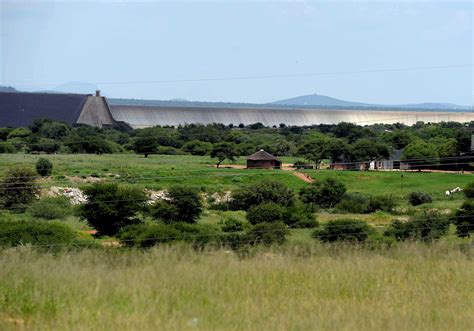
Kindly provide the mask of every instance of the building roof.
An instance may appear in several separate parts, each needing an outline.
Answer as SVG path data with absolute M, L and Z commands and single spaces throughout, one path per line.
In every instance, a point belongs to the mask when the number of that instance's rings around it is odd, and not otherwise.
M 0 92 L 0 127 L 4 127 L 8 126 L 15 127 L 22 127 L 30 125 L 35 118 L 48 118 L 72 124 L 76 123 L 80 115 L 88 96 L 79 94 L 64 94 L 42 93 L 3 92 Z
M 262 150 L 259 151 L 247 157 L 247 160 L 258 161 L 264 160 L 265 161 L 271 161 L 269 160 L 277 161 L 281 161 L 272 155 L 262 149 Z

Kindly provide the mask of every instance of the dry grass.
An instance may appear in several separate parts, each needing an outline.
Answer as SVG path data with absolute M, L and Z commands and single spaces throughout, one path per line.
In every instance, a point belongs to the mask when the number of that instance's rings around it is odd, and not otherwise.
M 282 247 L 275 251 L 262 250 L 249 257 L 242 258 L 233 253 L 222 251 L 197 252 L 185 246 L 160 247 L 148 251 L 88 250 L 54 255 L 35 253 L 26 248 L 0 252 L 0 329 L 65 330 L 312 330 L 469 330 L 474 324 L 474 267 L 472 251 L 463 252 L 456 248 L 441 244 L 429 246 L 418 244 L 406 244 L 381 252 L 377 252 L 351 247 L 332 247 L 316 245 Z

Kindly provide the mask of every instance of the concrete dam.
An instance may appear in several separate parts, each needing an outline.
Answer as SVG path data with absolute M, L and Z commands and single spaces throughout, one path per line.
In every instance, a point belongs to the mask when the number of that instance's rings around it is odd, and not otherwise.
M 466 122 L 474 121 L 474 112 L 425 111 L 401 110 L 361 110 L 325 109 L 321 108 L 315 109 L 249 108 L 216 108 L 194 107 L 137 106 L 117 105 L 111 105 L 111 111 L 114 119 L 128 123 L 132 128 L 140 128 L 161 125 L 175 126 L 182 124 L 200 123 L 204 124 L 217 123 L 238 125 L 242 123 L 246 125 L 259 122 L 267 126 L 277 126 L 281 123 L 298 126 L 318 124 L 336 124 L 342 122 L 351 122 L 360 125 L 369 125 L 378 123 L 391 124 L 399 122 L 408 125 L 414 124 L 418 121 L 431 122 L 441 122 L 445 121 Z
M 440 122 L 444 121 L 467 122 L 474 121 L 474 112 L 464 111 L 465 112 L 423 110 L 355 109 L 319 108 L 311 109 L 307 108 L 257 107 L 231 107 L 175 106 L 111 105 L 106 98 L 97 91 L 95 95 L 15 92 L 0 92 L 0 127 L 22 127 L 30 125 L 37 118 L 47 118 L 72 124 L 86 124 L 98 127 L 107 127 L 123 125 L 135 128 L 141 128 L 162 125 L 173 126 L 196 123 L 207 124 L 213 123 L 232 124 L 236 126 L 240 124 L 248 125 L 259 122 L 267 126 L 278 126 L 282 123 L 297 126 L 321 124 L 336 124 L 342 122 L 350 122 L 360 125 L 369 125 L 379 123 L 390 124 L 399 122 L 408 125 L 412 125 L 418 121 L 429 122 Z

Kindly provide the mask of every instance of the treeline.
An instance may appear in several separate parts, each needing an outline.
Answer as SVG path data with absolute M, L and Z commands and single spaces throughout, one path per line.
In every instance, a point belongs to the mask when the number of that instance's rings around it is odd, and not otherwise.
M 406 160 L 419 159 L 435 163 L 444 158 L 470 152 L 471 144 L 471 135 L 474 128 L 474 122 L 464 124 L 455 122 L 429 123 L 419 122 L 411 127 L 401 124 L 378 124 L 363 126 L 345 122 L 334 125 L 318 125 L 303 127 L 288 127 L 282 123 L 279 127 L 266 127 L 260 123 L 245 126 L 241 124 L 237 128 L 231 125 L 215 124 L 204 125 L 192 124 L 175 127 L 156 127 L 127 131 L 122 129 L 106 128 L 101 129 L 84 125 L 76 125 L 72 127 L 64 123 L 45 119 L 39 119 L 27 128 L 0 128 L 0 153 L 93 153 L 97 154 L 110 153 L 129 153 L 133 152 L 147 156 L 151 154 L 162 154 L 177 155 L 181 154 L 210 155 L 218 159 L 249 155 L 258 150 L 263 149 L 277 156 L 298 156 L 318 166 L 325 158 L 335 162 L 354 162 L 387 159 L 396 150 L 403 150 L 402 159 Z

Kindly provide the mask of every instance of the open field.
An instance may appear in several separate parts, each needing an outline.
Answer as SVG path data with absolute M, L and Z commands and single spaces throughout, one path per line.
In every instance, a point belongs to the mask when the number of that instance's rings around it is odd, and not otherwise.
M 209 248 L 200 252 L 185 244 L 162 245 L 148 250 L 121 249 L 115 236 L 95 239 L 104 246 L 75 251 L 65 250 L 53 254 L 37 251 L 25 246 L 0 251 L 0 330 L 26 329 L 31 330 L 62 329 L 87 330 L 334 330 L 471 330 L 474 323 L 474 257 L 470 240 L 457 238 L 452 225 L 449 234 L 435 243 L 401 242 L 388 246 L 324 244 L 310 237 L 314 229 L 291 229 L 286 243 L 276 247 L 257 246 L 233 251 Z M 81 179 L 108 180 L 137 185 L 151 189 L 162 189 L 178 183 L 197 187 L 208 192 L 230 190 L 263 178 L 273 178 L 296 190 L 308 184 L 294 175 L 293 171 L 230 169 L 216 169 L 208 157 L 184 156 L 152 156 L 148 158 L 130 154 L 116 155 L 49 155 L 55 169 L 51 178 L 40 180 L 43 187 L 85 185 Z M 319 210 L 317 217 L 320 223 L 347 217 L 366 221 L 379 231 L 395 219 L 405 220 L 415 213 L 435 208 L 449 215 L 464 201 L 462 193 L 446 198 L 443 191 L 459 186 L 463 187 L 473 179 L 472 175 L 440 173 L 403 173 L 403 186 L 400 172 L 304 171 L 316 180 L 333 176 L 344 182 L 350 192 L 360 192 L 371 195 L 390 194 L 400 203 L 394 212 L 378 212 L 370 214 L 343 214 L 333 209 Z M 198 223 L 217 224 L 227 217 L 245 221 L 245 211 L 223 211 L 206 209 Z M 33 166 L 39 156 L 14 154 L 0 156 L 0 169 L 26 163 Z M 412 191 L 424 191 L 434 196 L 434 202 L 417 207 L 409 207 L 405 196 Z M 63 220 L 85 239 L 92 239 L 91 230 L 87 223 L 72 215 Z M 29 213 L 18 214 L 4 211 L 0 218 L 28 219 Z
M 53 178 L 44 184 L 49 185 L 73 184 L 65 176 L 87 177 L 92 175 L 107 179 L 138 184 L 151 188 L 165 188 L 178 183 L 204 188 L 216 191 L 228 189 L 263 178 L 274 178 L 283 182 L 293 189 L 297 189 L 307 184 L 297 178 L 289 171 L 251 169 L 225 169 L 229 162 L 224 162 L 219 169 L 215 168 L 214 160 L 206 156 L 199 156 L 181 155 L 177 156 L 163 155 L 152 155 L 147 158 L 133 154 L 107 154 L 101 155 L 79 154 L 72 154 L 64 155 L 59 154 L 45 156 L 54 163 Z M 458 186 L 462 187 L 471 181 L 474 176 L 466 174 L 434 173 L 392 172 L 382 171 L 378 172 L 311 170 L 303 171 L 317 180 L 331 176 L 342 180 L 346 185 L 349 191 L 362 192 L 373 195 L 390 193 L 399 196 L 404 196 L 408 193 L 417 190 L 423 191 L 439 197 L 444 197 L 444 191 Z M 29 164 L 33 166 L 40 156 L 25 154 L 0 154 L 0 169 L 21 164 Z M 245 164 L 245 158 L 238 158 L 236 164 Z M 293 162 L 294 158 L 282 158 L 285 163 Z
M 471 330 L 474 323 L 474 265 L 472 252 L 464 252 L 443 244 L 430 245 L 414 244 L 401 244 L 389 250 L 377 252 L 359 248 L 316 245 L 282 247 L 275 250 L 257 251 L 252 257 L 240 258 L 235 254 L 224 251 L 197 252 L 185 246 L 160 247 L 147 251 L 123 251 L 89 250 L 52 255 L 34 253 L 27 248 L 4 251 L 0 256 L 0 329 L 5 330 L 23 329 L 36 330 L 54 329 L 96 330 L 292 330 Z

